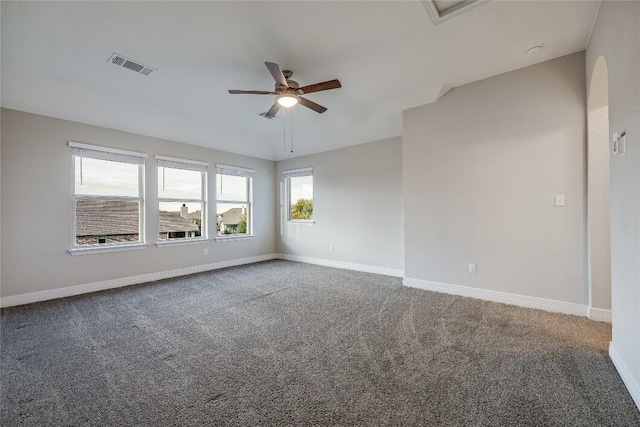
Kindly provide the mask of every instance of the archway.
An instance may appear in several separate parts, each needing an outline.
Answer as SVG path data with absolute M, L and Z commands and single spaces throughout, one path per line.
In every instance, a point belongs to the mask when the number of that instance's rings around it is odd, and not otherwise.
M 588 131 L 587 158 L 587 221 L 589 300 L 589 317 L 598 320 L 610 320 L 611 298 L 611 270 L 610 209 L 609 115 L 608 72 L 606 61 L 603 57 L 599 57 L 595 63 L 589 88 L 587 107 Z

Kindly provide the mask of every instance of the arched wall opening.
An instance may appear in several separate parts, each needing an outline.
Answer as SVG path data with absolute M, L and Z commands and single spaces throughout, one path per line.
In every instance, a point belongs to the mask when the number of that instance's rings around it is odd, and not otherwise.
M 610 318 L 611 302 L 611 269 L 610 206 L 610 167 L 608 70 L 605 58 L 600 56 L 596 61 L 590 82 L 587 106 L 588 137 L 587 152 L 587 222 L 589 301 L 589 316 L 599 320 Z

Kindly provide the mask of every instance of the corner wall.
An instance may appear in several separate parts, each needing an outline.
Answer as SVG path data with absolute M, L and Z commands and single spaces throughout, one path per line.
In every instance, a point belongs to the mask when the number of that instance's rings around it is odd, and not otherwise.
M 586 64 L 587 82 L 591 82 L 598 58 L 604 58 L 608 69 L 609 138 L 615 133 L 626 132 L 626 152 L 624 156 L 610 154 L 611 188 L 611 271 L 612 339 L 610 355 L 636 403 L 640 409 L 640 2 L 603 1 L 592 34 L 586 53 Z
M 275 252 L 275 162 L 250 157 L 63 120 L 2 108 L 1 150 L 2 260 L 0 284 L 2 298 L 24 294 L 156 273 L 172 270 L 209 265 L 226 261 L 271 254 Z M 72 241 L 72 204 L 73 172 L 69 140 L 148 153 L 145 170 L 146 192 L 146 224 L 148 247 L 142 250 L 74 256 L 67 253 Z M 212 241 L 184 246 L 157 247 L 157 169 L 154 156 L 157 154 L 209 162 L 208 187 L 210 208 L 215 200 L 215 164 L 219 163 L 254 168 L 254 239 L 218 243 Z M 209 224 L 215 224 L 215 207 L 209 210 Z M 202 255 L 207 247 L 208 255 Z
M 402 276 L 403 261 L 402 164 L 402 139 L 398 137 L 277 162 L 276 167 L 276 178 L 279 189 L 279 202 L 282 203 L 282 171 L 304 167 L 313 167 L 314 201 L 314 225 L 291 224 L 284 221 L 284 209 L 280 210 L 279 222 L 278 251 L 288 259 L 319 263 L 331 266 L 349 268 L 398 276 Z M 334 246 L 334 252 L 330 252 L 329 246 Z
M 434 103 L 404 111 L 403 159 L 405 262 L 405 277 L 441 286 L 452 285 L 563 302 L 572 307 L 582 307 L 588 303 L 585 256 L 586 176 L 586 138 L 584 52 L 581 52 L 456 88 Z M 554 207 L 555 195 L 565 195 L 566 207 Z M 468 274 L 468 264 L 477 264 L 477 274 Z

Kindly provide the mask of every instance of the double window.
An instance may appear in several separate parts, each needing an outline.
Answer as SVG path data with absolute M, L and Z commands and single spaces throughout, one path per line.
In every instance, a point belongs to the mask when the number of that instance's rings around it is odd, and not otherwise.
M 144 165 L 146 154 L 73 142 L 69 142 L 72 152 L 74 168 L 74 236 L 72 248 L 78 250 L 90 250 L 94 248 L 103 248 L 134 245 L 144 243 Z
M 234 237 L 252 235 L 252 177 L 254 173 L 253 169 L 217 164 L 216 187 L 216 235 L 219 237 Z
M 313 222 L 313 167 L 284 171 L 283 172 L 285 187 L 285 202 L 284 200 L 286 221 L 291 222 Z
M 159 241 L 169 241 L 175 239 L 205 239 L 207 235 L 206 213 L 207 175 L 208 163 L 199 161 L 188 160 L 156 155 L 158 170 L 158 199 L 159 203 L 158 218 Z

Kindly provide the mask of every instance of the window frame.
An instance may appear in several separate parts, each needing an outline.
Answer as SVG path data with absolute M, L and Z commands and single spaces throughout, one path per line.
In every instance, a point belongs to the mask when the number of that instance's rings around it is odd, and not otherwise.
M 225 241 L 242 240 L 251 239 L 255 236 L 254 232 L 253 215 L 253 183 L 254 169 L 220 164 L 216 164 L 216 223 L 215 240 L 220 242 Z M 241 234 L 218 235 L 217 224 L 218 204 L 246 204 L 248 212 L 247 233 Z M 247 201 L 233 200 L 218 200 L 217 188 L 219 175 L 238 176 L 247 178 L 247 187 L 246 191 L 247 197 Z
M 314 217 L 310 219 L 291 219 L 291 178 L 309 176 L 313 177 L 313 166 L 289 170 L 282 171 L 284 183 L 283 212 L 285 224 L 289 224 L 312 225 L 316 223 L 314 210 Z M 312 200 L 314 203 L 314 189 L 312 189 Z
M 156 155 L 157 177 L 157 184 L 159 184 L 160 176 L 160 168 L 167 167 L 178 169 L 196 171 L 201 172 L 201 199 L 176 198 L 160 197 L 159 192 L 157 197 L 158 201 L 157 207 L 158 217 L 158 232 L 156 238 L 156 246 L 162 246 L 183 245 L 201 243 L 208 241 L 208 209 L 207 198 L 208 192 L 207 187 L 209 162 L 192 160 L 160 155 Z M 193 238 L 186 237 L 161 239 L 159 237 L 159 221 L 160 203 L 200 203 L 202 207 L 201 212 L 201 236 Z
M 145 228 L 145 166 L 147 154 L 143 153 L 71 141 L 68 141 L 68 145 L 71 149 L 71 163 L 72 177 L 71 181 L 72 209 L 72 226 L 71 245 L 68 251 L 71 255 L 78 255 L 113 252 L 143 249 L 147 247 Z M 100 243 L 88 245 L 77 245 L 77 230 L 76 205 L 78 200 L 104 200 L 127 201 L 137 201 L 139 208 L 139 220 L 138 231 L 139 241 L 135 242 L 109 243 Z M 124 163 L 136 164 L 138 168 L 138 197 L 128 196 L 109 196 L 76 194 L 75 159 L 79 156 L 83 158 L 91 158 L 100 160 L 117 161 Z

